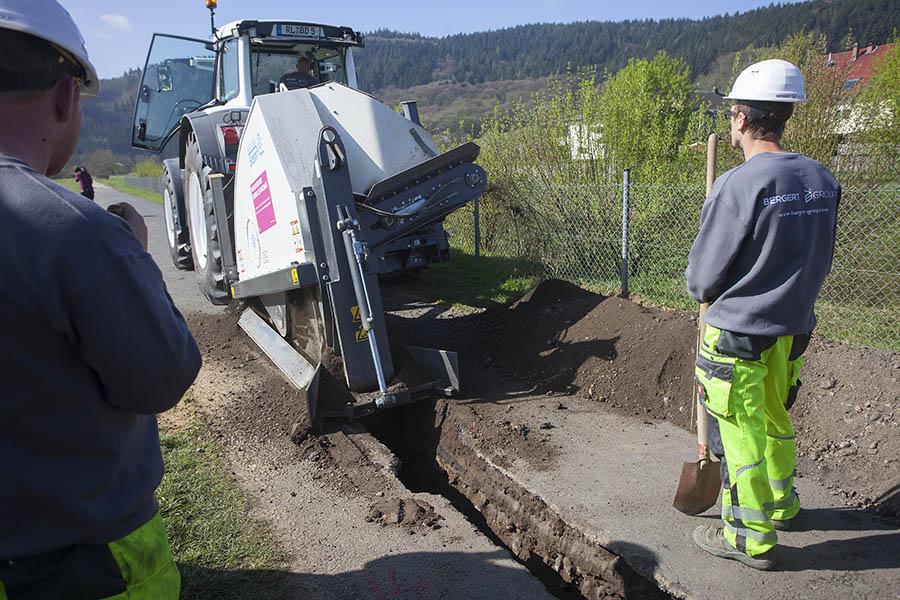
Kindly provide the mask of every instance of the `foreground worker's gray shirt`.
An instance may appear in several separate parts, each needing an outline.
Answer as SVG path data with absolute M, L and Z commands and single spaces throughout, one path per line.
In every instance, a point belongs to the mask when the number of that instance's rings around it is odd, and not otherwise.
M 0 156 L 0 382 L 0 560 L 28 556 L 79 543 L 104 543 L 123 537 L 152 518 L 157 510 L 154 492 L 164 474 L 155 414 L 173 407 L 193 381 L 202 363 L 198 348 L 166 290 L 161 273 L 125 222 L 82 196 L 55 184 L 20 161 Z
M 761 153 L 721 176 L 715 183 L 702 209 L 700 230 L 690 252 L 686 274 L 688 295 L 700 302 L 711 302 L 704 321 L 715 327 L 739 333 L 778 336 L 808 333 L 815 327 L 814 302 L 831 267 L 835 240 L 837 212 L 841 194 L 841 187 L 829 170 L 820 163 L 796 153 Z

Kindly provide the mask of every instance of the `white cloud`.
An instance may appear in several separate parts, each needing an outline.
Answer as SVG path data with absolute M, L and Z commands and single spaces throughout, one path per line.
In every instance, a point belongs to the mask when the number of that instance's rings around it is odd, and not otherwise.
M 100 14 L 100 19 L 110 27 L 126 31 L 132 29 L 132 26 L 127 16 L 120 14 Z

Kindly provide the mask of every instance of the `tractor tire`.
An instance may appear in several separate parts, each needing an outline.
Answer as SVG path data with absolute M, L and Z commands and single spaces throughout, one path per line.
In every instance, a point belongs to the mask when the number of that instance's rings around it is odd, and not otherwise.
M 190 243 L 194 266 L 199 288 L 212 303 L 218 305 L 225 305 L 231 303 L 231 297 L 226 287 L 223 265 L 221 244 L 219 236 L 219 229 L 215 219 L 213 193 L 209 178 L 212 171 L 210 167 L 204 163 L 195 133 L 190 132 L 185 151 L 184 196 L 188 214 Z
M 177 159 L 166 159 L 163 164 L 163 177 L 164 181 L 163 200 L 163 206 L 168 244 L 172 261 L 175 267 L 180 270 L 193 270 L 193 258 L 191 254 L 190 242 L 187 224 L 187 215 L 185 207 L 183 178 Z

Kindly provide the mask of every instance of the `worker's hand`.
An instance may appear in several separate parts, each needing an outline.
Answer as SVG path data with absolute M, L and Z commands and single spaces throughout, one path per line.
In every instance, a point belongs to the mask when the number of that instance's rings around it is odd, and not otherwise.
M 118 216 L 126 221 L 142 245 L 145 250 L 147 250 L 148 244 L 148 233 L 146 225 L 143 218 L 131 204 L 127 202 L 120 202 L 107 207 L 108 211 Z

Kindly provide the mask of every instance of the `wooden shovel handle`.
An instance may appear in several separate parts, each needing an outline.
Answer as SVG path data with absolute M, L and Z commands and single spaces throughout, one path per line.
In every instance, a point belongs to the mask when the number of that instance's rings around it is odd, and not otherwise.
M 697 428 L 698 450 L 699 459 L 703 461 L 709 459 L 708 446 L 708 437 L 705 406 L 697 393 Z M 718 136 L 712 132 L 708 137 L 707 152 L 706 195 L 709 196 L 716 177 L 717 149 Z M 698 338 L 697 349 L 698 355 L 700 346 L 704 341 L 706 325 L 704 318 L 710 303 L 701 303 L 698 318 Z

